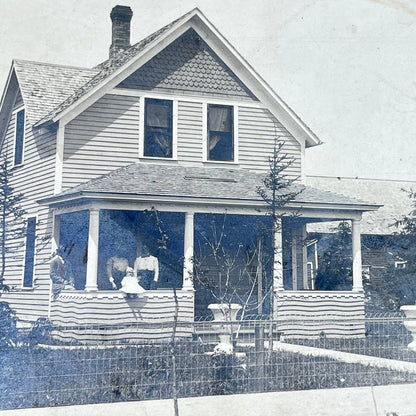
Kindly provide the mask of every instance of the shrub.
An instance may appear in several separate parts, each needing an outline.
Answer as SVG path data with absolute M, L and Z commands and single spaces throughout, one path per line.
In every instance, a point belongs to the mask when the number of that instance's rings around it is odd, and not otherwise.
M 0 302 L 0 348 L 5 348 L 15 346 L 17 342 L 17 333 L 16 322 L 17 320 L 14 311 L 12 310 L 7 302 Z
M 34 346 L 41 343 L 48 343 L 50 340 L 50 334 L 53 328 L 52 323 L 46 318 L 38 318 L 37 321 L 32 324 L 32 327 L 28 336 L 28 341 L 30 346 Z

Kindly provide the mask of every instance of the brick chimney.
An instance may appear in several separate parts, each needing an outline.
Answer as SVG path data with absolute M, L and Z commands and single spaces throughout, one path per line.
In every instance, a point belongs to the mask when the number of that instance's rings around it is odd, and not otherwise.
M 130 23 L 133 13 L 130 7 L 117 5 L 112 10 L 110 15 L 112 22 L 112 43 L 110 47 L 109 54 L 110 59 L 115 55 L 121 50 L 124 50 L 131 46 L 130 43 Z

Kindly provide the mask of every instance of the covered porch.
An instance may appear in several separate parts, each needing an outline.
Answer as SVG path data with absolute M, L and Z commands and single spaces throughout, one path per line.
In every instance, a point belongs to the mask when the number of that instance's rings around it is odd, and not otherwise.
M 238 236 L 233 240 L 224 238 L 224 244 L 231 245 L 245 255 L 237 256 L 229 276 L 229 287 L 245 286 L 243 291 L 233 290 L 230 297 L 222 299 L 229 303 L 238 299 L 245 303 L 248 289 L 250 297 L 243 312 L 252 319 L 253 314 L 272 317 L 279 325 L 279 331 L 289 336 L 294 329 L 304 331 L 305 336 L 363 335 L 363 327 L 359 319 L 364 317 L 364 300 L 361 265 L 360 223 L 362 212 L 378 207 L 337 195 L 306 187 L 287 208 L 287 214 L 283 216 L 281 225 L 272 236 L 271 227 L 263 234 L 263 254 L 259 255 L 258 236 L 252 231 L 254 222 L 259 220 L 267 230 L 267 213 L 262 202 L 252 189 L 259 178 L 237 171 L 225 179 L 221 169 L 204 169 L 210 172 L 200 176 L 191 176 L 184 167 L 174 190 L 167 195 L 160 191 L 146 192 L 123 186 L 120 192 L 114 193 L 114 182 L 103 187 L 106 177 L 97 185 L 94 180 L 44 201 L 49 204 L 54 217 L 52 252 L 61 246 L 71 248 L 68 259 L 73 264 L 74 288 L 64 288 L 55 298 L 51 292 L 48 315 L 53 323 L 60 326 L 105 325 L 125 325 L 167 323 L 165 330 L 157 334 L 149 330 L 142 333 L 138 339 L 168 339 L 172 334 L 172 322 L 190 323 L 204 315 L 208 301 L 202 290 L 198 276 L 200 240 L 204 241 L 202 223 L 210 224 L 209 217 L 215 216 L 232 220 L 225 234 Z M 353 280 L 351 290 L 339 291 L 314 291 L 313 277 L 308 269 L 306 225 L 314 221 L 350 220 L 352 225 Z M 149 246 L 151 254 L 159 260 L 160 274 L 157 284 L 133 296 L 111 287 L 106 266 L 110 257 L 123 257 L 132 268 L 144 245 Z M 209 261 L 204 265 L 212 286 L 220 292 L 225 270 Z M 152 215 L 155 229 L 165 228 L 161 234 L 145 233 Z M 177 335 L 183 337 L 192 336 L 192 325 L 184 325 Z M 330 316 L 334 320 L 330 328 L 323 328 L 319 321 L 324 317 L 327 322 Z M 240 262 L 251 255 L 255 258 L 249 266 Z M 275 240 L 276 251 L 270 253 L 271 239 Z M 148 169 L 137 163 L 134 170 Z M 158 244 L 165 245 L 164 250 L 157 250 Z M 123 178 L 126 168 L 118 174 Z M 75 223 L 83 230 L 78 232 Z M 345 325 L 345 321 L 351 321 L 351 325 Z

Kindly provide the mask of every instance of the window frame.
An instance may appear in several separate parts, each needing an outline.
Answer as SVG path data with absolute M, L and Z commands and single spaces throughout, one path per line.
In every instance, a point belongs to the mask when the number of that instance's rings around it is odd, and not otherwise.
M 238 164 L 239 162 L 238 158 L 239 154 L 238 146 L 239 142 L 238 127 L 238 120 L 239 106 L 235 104 L 230 104 L 222 102 L 216 102 L 215 100 L 211 100 L 208 102 L 203 102 L 203 141 L 202 145 L 203 147 L 202 152 L 203 158 L 203 162 L 209 163 L 220 164 Z M 223 107 L 230 107 L 233 120 L 232 121 L 233 156 L 233 160 L 217 160 L 209 159 L 208 145 L 209 141 L 208 122 L 208 113 L 210 105 L 214 106 Z
M 139 158 L 154 160 L 163 160 L 168 161 L 173 160 L 177 160 L 177 135 L 178 113 L 178 101 L 170 98 L 166 98 L 150 96 L 140 96 L 140 100 L 139 106 L 140 110 L 139 121 Z M 154 156 L 149 156 L 145 155 L 146 124 L 146 104 L 147 100 L 171 102 L 172 108 L 171 121 L 172 133 L 172 157 Z
M 36 241 L 37 235 L 36 237 L 38 222 L 38 215 L 29 215 L 25 218 L 26 224 L 26 231 L 24 239 L 25 240 L 24 247 L 24 252 L 22 270 L 23 268 L 22 274 L 22 278 L 21 285 L 22 289 L 29 290 L 34 288 L 35 279 L 36 263 Z M 34 225 L 34 231 L 33 254 L 33 263 L 31 281 L 31 285 L 26 287 L 25 282 L 26 269 L 27 257 L 28 229 L 29 221 L 33 218 L 35 222 Z
M 12 167 L 16 167 L 20 166 L 24 164 L 25 145 L 26 133 L 25 135 L 26 125 L 26 114 L 25 107 L 23 106 L 19 106 L 19 107 L 13 110 L 12 113 L 15 119 L 14 118 L 14 123 L 13 146 L 13 162 Z M 22 139 L 21 152 L 20 159 L 21 159 L 20 163 L 16 163 L 16 154 L 17 134 L 18 114 L 23 111 L 23 124 Z

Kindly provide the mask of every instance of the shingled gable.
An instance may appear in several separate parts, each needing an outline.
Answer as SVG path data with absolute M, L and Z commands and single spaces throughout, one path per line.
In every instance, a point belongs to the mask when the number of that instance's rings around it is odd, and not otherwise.
M 201 38 L 236 75 L 247 88 L 259 99 L 299 142 L 307 147 L 318 145 L 321 141 L 314 134 L 297 116 L 289 107 L 256 72 L 204 16 L 200 10 L 196 8 L 123 52 L 118 53 L 114 58 L 105 62 L 98 67 L 100 71 L 56 108 L 38 122 L 36 126 L 59 121 L 64 125 L 122 82 L 154 57 L 188 30 L 192 28 Z
M 248 203 L 258 206 L 262 206 L 263 202 L 256 191 L 257 187 L 262 181 L 265 175 L 242 169 L 209 168 L 190 166 L 173 166 L 161 164 L 152 164 L 137 162 L 69 189 L 53 197 L 44 199 L 38 202 L 54 205 L 70 200 L 86 198 L 96 198 L 103 199 L 116 197 L 125 199 L 138 200 L 144 197 L 154 196 L 160 199 L 161 197 L 182 198 L 197 200 L 210 199 L 217 201 L 223 200 L 229 203 Z M 357 199 L 332 192 L 325 191 L 302 185 L 293 185 L 296 190 L 303 190 L 290 205 L 297 208 L 309 206 L 325 208 L 338 208 L 366 211 L 379 208 L 378 206 Z

